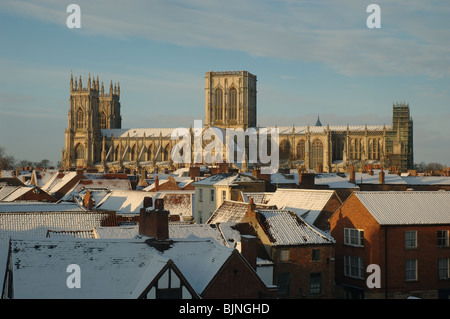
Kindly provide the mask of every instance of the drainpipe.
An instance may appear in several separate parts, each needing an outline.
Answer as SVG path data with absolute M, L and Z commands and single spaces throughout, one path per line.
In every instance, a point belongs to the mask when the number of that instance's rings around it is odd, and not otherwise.
M 385 275 L 385 299 L 388 299 L 388 257 L 387 246 L 388 248 L 387 241 L 388 238 L 387 233 L 388 227 L 385 226 L 384 228 L 385 238 L 385 271 L 384 269 Z

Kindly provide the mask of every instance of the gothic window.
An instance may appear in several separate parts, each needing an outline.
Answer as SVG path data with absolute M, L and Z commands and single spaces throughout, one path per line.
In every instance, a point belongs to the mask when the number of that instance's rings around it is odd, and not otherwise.
M 222 108 L 223 106 L 223 91 L 219 88 L 215 90 L 215 120 L 222 120 L 223 114 Z
M 100 129 L 106 129 L 107 127 L 107 123 L 106 114 L 103 112 L 101 112 L 100 117 Z
M 312 144 L 311 146 L 310 159 L 310 166 L 313 170 L 316 168 L 318 164 L 323 165 L 323 144 L 319 139 L 315 139 Z
M 234 88 L 232 88 L 229 93 L 230 97 L 229 103 L 230 107 L 230 119 L 232 120 L 236 120 L 237 118 L 237 90 Z
M 344 138 L 338 137 L 332 141 L 332 151 L 333 149 L 332 159 L 333 161 L 337 160 L 341 160 L 343 159 L 344 145 Z
M 286 139 L 280 143 L 279 156 L 281 161 L 282 160 L 287 160 L 289 159 L 290 151 L 290 144 L 288 140 Z
M 84 145 L 80 144 L 79 143 L 75 150 L 76 159 L 84 159 L 85 156 L 84 155 L 85 151 L 84 153 Z
M 352 139 L 350 147 L 350 159 L 355 160 L 360 160 L 361 158 L 361 146 L 362 140 L 357 138 L 353 139 Z
M 297 159 L 300 160 L 304 160 L 305 158 L 305 142 L 306 141 L 302 140 L 297 144 Z
M 368 155 L 369 159 L 373 159 L 374 160 L 379 159 L 379 140 L 377 139 L 371 139 L 369 140 L 368 151 Z
M 114 157 L 115 161 L 119 161 L 119 155 L 120 157 L 119 151 L 119 147 L 118 145 L 115 149 L 115 152 Z
M 83 129 L 84 127 L 84 114 L 81 108 L 77 111 L 76 118 L 76 129 Z

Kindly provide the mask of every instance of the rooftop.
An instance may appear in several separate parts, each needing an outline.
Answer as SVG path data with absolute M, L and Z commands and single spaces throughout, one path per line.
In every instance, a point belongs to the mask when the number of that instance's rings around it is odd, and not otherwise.
M 389 192 L 355 192 L 354 194 L 361 202 L 380 225 L 410 225 L 433 224 L 450 224 L 450 192 L 444 191 L 393 191 Z

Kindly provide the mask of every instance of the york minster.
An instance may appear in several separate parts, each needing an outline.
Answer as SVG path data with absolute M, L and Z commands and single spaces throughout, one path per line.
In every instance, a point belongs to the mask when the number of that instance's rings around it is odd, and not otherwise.
M 72 74 L 70 81 L 70 91 L 68 125 L 65 131 L 65 146 L 62 152 L 62 164 L 65 169 L 86 168 L 111 171 L 116 171 L 145 169 L 150 172 L 156 169 L 170 169 L 178 165 L 172 159 L 172 151 L 178 141 L 170 137 L 175 128 L 122 128 L 122 122 L 120 98 L 120 84 L 111 82 L 106 92 L 103 83 L 99 83 L 99 78 L 88 77 L 86 86 L 83 85 L 81 76 L 74 79 Z M 377 165 L 386 169 L 395 168 L 399 173 L 413 168 L 413 125 L 409 105 L 402 103 L 393 103 L 392 125 L 347 125 L 343 126 L 323 125 L 318 117 L 315 125 L 297 126 L 278 126 L 274 122 L 273 127 L 279 132 L 278 145 L 267 146 L 278 148 L 279 160 L 279 167 L 308 170 L 319 172 L 344 172 L 350 167 L 362 169 L 365 165 Z M 211 128 L 224 131 L 228 128 L 247 130 L 252 128 L 257 131 L 261 130 L 257 122 L 257 77 L 247 71 L 213 71 L 205 73 L 205 107 L 204 130 Z M 235 162 L 227 164 L 244 171 L 260 164 L 248 163 L 244 165 Z M 192 123 L 186 123 L 186 127 L 192 134 Z M 245 152 L 249 152 L 247 144 Z

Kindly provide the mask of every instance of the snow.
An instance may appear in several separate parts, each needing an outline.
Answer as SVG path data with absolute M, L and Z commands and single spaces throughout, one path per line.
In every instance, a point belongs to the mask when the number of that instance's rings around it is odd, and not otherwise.
M 234 249 L 225 247 L 210 239 L 198 239 L 188 241 L 174 241 L 166 250 L 160 251 L 152 247 L 142 240 L 74 240 L 33 239 L 12 241 L 12 259 L 14 282 L 14 297 L 19 299 L 24 298 L 59 299 L 72 298 L 94 299 L 99 298 L 137 298 L 169 261 L 171 259 L 198 294 L 202 292 L 231 255 Z M 70 289 L 66 286 L 66 281 L 70 274 L 66 271 L 69 264 L 79 265 L 81 274 L 81 288 Z

